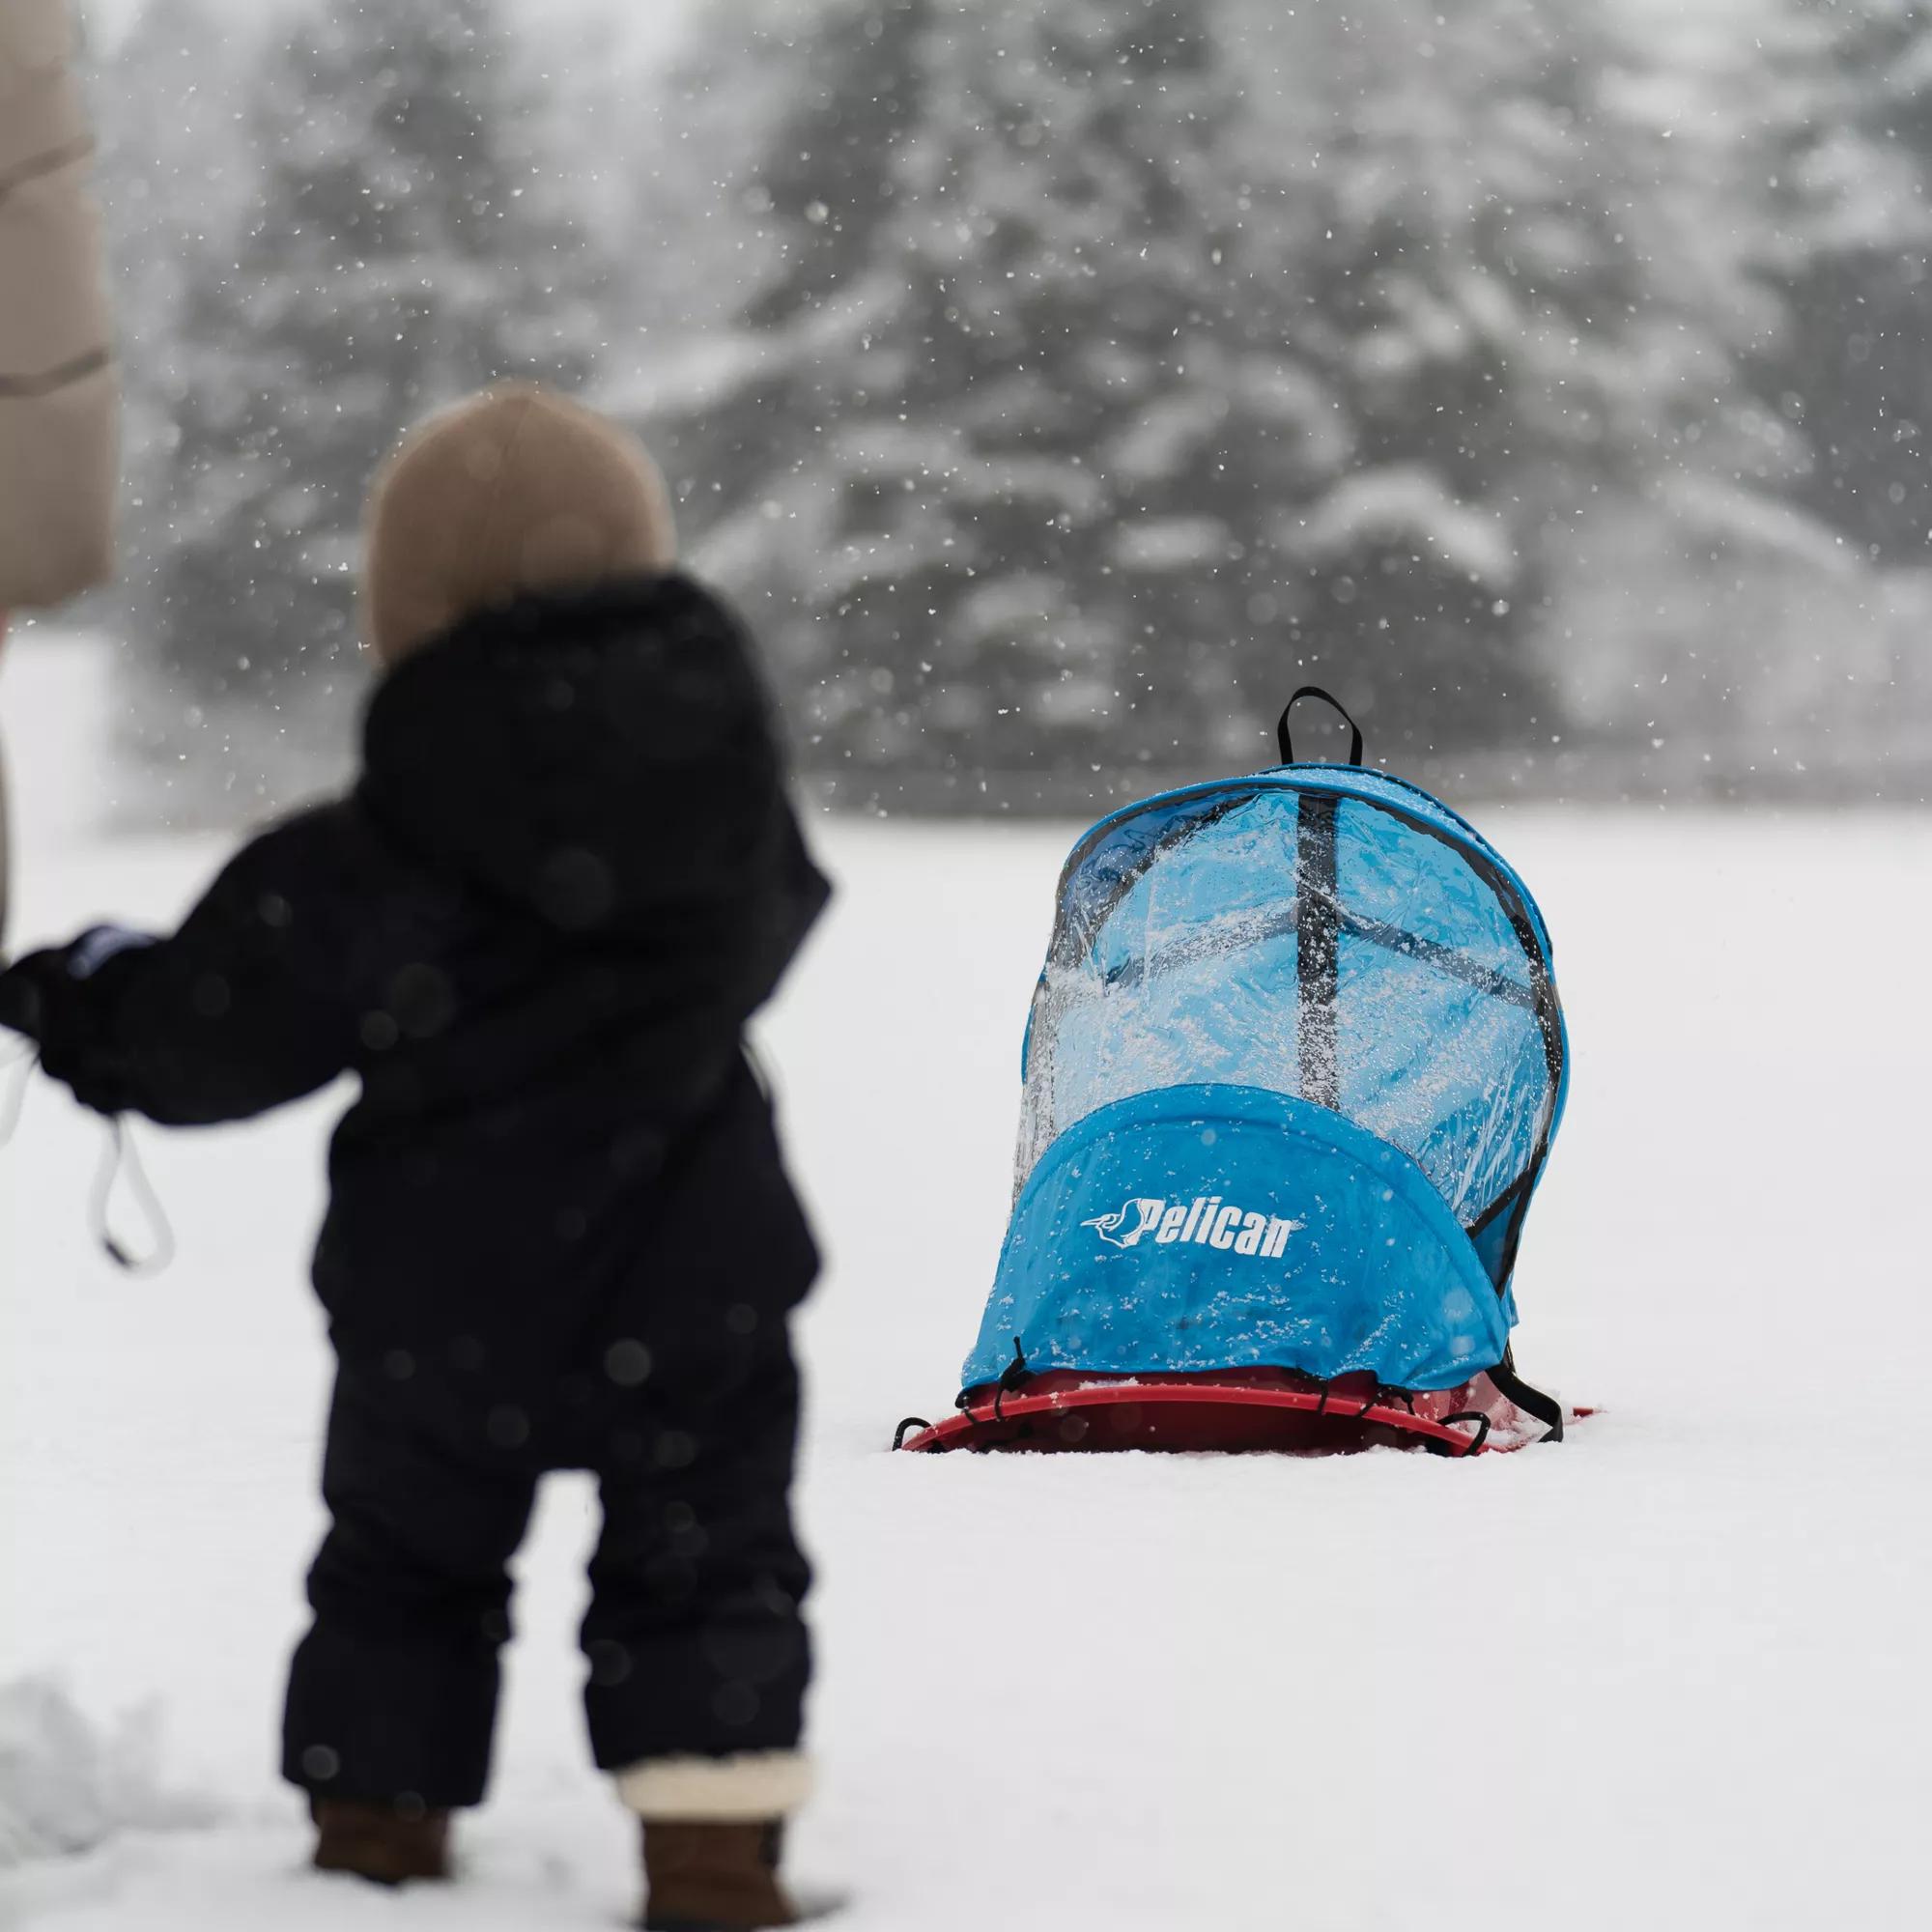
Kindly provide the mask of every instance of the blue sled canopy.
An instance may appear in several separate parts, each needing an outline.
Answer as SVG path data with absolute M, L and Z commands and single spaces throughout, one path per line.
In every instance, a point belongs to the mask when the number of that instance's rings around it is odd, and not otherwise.
M 1517 875 L 1467 823 L 1430 795 L 1377 770 L 1292 763 L 1258 775 L 1168 792 L 1105 818 L 1077 844 L 1062 878 L 1055 932 L 1028 1032 L 1016 1203 L 983 1325 L 962 1378 L 969 1391 L 1000 1378 L 1019 1345 L 1029 1371 L 1116 1375 L 1282 1368 L 1327 1379 L 1360 1371 L 1414 1391 L 1453 1388 L 1503 1361 L 1517 1314 L 1511 1281 L 1521 1226 L 1564 1107 L 1567 1046 L 1544 921 Z

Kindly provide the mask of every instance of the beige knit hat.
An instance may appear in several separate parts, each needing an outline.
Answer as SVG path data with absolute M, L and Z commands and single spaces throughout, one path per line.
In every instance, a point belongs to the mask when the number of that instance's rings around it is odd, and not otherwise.
M 625 575 L 664 573 L 675 565 L 676 544 L 670 500 L 662 476 L 639 441 L 609 420 L 559 395 L 530 384 L 504 384 L 484 391 L 423 423 L 407 438 L 374 481 L 367 508 L 363 594 L 366 641 L 385 669 L 471 614 L 533 591 L 569 588 Z

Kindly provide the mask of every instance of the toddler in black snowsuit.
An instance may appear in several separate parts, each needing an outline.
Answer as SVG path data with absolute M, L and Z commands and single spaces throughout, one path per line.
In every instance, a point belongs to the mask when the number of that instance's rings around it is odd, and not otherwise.
M 788 965 L 827 897 L 790 811 L 764 694 L 743 631 L 712 596 L 674 570 L 668 503 L 645 454 L 605 421 L 542 390 L 492 390 L 410 439 L 373 496 L 364 618 L 385 675 L 368 709 L 362 776 L 349 797 L 296 817 L 244 849 L 174 938 L 152 944 L 106 932 L 22 961 L 0 980 L 0 1020 L 38 1040 L 43 1066 L 94 1108 L 187 1125 L 246 1119 L 355 1071 L 362 1094 L 336 1132 L 315 1277 L 340 1360 L 323 1482 L 334 1521 L 308 1581 L 315 1621 L 293 1662 L 283 1772 L 313 1798 L 322 1864 L 392 1880 L 445 1871 L 447 1813 L 484 1795 L 515 1552 L 545 1471 L 594 1470 L 605 1513 L 583 1636 L 593 1753 L 644 1822 L 652 1924 L 749 1926 L 790 1922 L 775 1872 L 778 1824 L 805 1796 L 800 1710 L 810 1666 L 800 1606 L 809 1579 L 787 1508 L 799 1396 L 785 1321 L 818 1266 L 740 1035 Z

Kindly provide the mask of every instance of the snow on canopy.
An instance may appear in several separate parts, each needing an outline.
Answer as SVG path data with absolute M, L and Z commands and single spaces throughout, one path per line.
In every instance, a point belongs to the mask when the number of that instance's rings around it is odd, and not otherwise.
M 1303 792 L 1265 781 L 1196 787 L 1101 823 L 1077 851 L 1062 887 L 1059 927 L 1034 1009 L 1019 1171 L 1021 1184 L 1051 1142 L 1082 1117 L 1112 1101 L 1187 1081 L 1252 1086 L 1314 1100 L 1332 1078 L 1338 1110 L 1416 1158 L 1461 1219 L 1475 1219 L 1520 1178 L 1549 1127 L 1556 1082 L 1546 1028 L 1555 1023 L 1540 949 L 1548 943 L 1532 904 L 1512 883 L 1508 898 L 1439 832 L 1488 847 L 1435 801 L 1381 778 L 1358 780 L 1397 805 L 1345 803 L 1337 811 L 1334 908 L 1340 938 L 1331 1075 L 1303 1037 L 1307 1007 L 1295 997 L 1305 902 L 1314 886 L 1298 845 Z

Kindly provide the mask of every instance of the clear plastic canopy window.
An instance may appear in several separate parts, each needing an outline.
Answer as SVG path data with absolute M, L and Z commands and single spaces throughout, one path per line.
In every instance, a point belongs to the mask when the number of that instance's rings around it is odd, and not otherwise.
M 1560 1032 L 1534 915 L 1470 833 L 1466 843 L 1423 819 L 1421 794 L 1409 810 L 1296 782 L 1286 775 L 1158 800 L 1096 830 L 1063 880 L 1059 928 L 1033 1008 L 1017 1176 L 1020 1186 L 1065 1130 L 1105 1105 L 1159 1089 L 1201 1083 L 1263 1089 L 1329 1107 L 1411 1156 L 1465 1228 L 1475 1229 L 1533 1176 L 1554 1121 L 1561 1076 Z M 1353 774 L 1357 792 L 1378 775 Z

